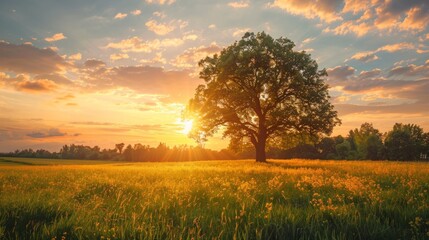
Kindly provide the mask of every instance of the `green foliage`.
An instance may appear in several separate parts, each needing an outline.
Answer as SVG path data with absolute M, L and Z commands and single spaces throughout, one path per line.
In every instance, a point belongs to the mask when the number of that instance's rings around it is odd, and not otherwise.
M 278 137 L 288 133 L 329 134 L 335 125 L 339 123 L 337 115 L 329 101 L 328 87 L 323 80 L 326 75 L 326 70 L 318 70 L 318 66 L 308 53 L 293 51 L 294 43 L 286 38 L 273 39 L 270 35 L 263 33 L 246 33 L 241 40 L 222 50 L 220 54 L 201 60 L 199 64 L 202 69 L 199 77 L 205 80 L 205 84 L 198 86 L 194 97 L 190 100 L 185 116 L 194 119 L 194 129 L 190 135 L 199 141 L 205 141 L 207 137 L 215 133 L 220 127 L 224 127 L 224 137 L 231 137 L 236 142 L 240 139 L 251 142 L 256 150 L 256 161 L 265 161 L 265 151 L 267 139 Z
M 267 164 L 255 164 L 250 161 L 222 161 L 175 163 L 113 163 L 100 165 L 50 166 L 34 166 L 43 160 L 34 160 L 33 165 L 0 167 L 0 239 L 225 239 L 426 239 L 429 231 L 429 163 L 376 162 L 360 161 L 305 161 L 301 160 L 271 161 Z M 66 161 L 80 163 L 73 160 L 53 160 L 52 165 Z
M 396 123 L 394 126 L 392 131 L 388 132 L 385 141 L 386 148 L 387 154 L 388 159 L 393 160 L 412 160 L 419 159 L 421 153 L 425 152 L 426 147 L 425 144 L 425 135 L 422 128 L 417 125 L 413 124 L 404 124 Z
M 351 143 L 351 149 L 355 151 L 357 155 L 357 159 L 366 159 L 373 160 L 382 159 L 383 150 L 383 145 L 381 137 L 381 134 L 378 129 L 375 129 L 371 123 L 363 123 L 359 129 L 352 130 L 349 134 L 348 139 Z
M 338 157 L 338 159 L 349 159 L 349 155 L 351 151 L 350 141 L 344 141 L 341 143 L 336 145 L 336 150 Z

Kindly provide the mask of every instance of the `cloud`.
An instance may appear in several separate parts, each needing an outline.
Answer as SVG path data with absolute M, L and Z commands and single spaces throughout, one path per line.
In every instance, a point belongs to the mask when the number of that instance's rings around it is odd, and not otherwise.
M 404 66 L 397 66 L 391 69 L 388 74 L 389 77 L 396 76 L 394 77 L 403 76 L 407 76 L 409 77 L 414 76 L 422 78 L 428 77 L 429 75 L 429 61 L 428 61 L 423 65 L 417 65 L 411 64 Z
M 390 52 L 390 53 L 403 50 L 415 49 L 415 47 L 413 44 L 405 42 L 401 42 L 403 43 L 390 44 L 380 47 L 377 49 L 373 51 L 358 52 L 351 57 L 352 58 L 345 60 L 348 61 L 352 59 L 358 60 L 364 62 L 368 62 L 373 61 L 378 59 L 378 57 L 375 53 L 382 52 Z
M 347 21 L 345 22 L 344 22 L 338 26 L 332 29 L 329 27 L 323 30 L 325 32 L 331 32 L 335 34 L 336 35 L 345 35 L 351 33 L 355 34 L 356 36 L 361 37 L 365 35 L 371 30 L 371 26 L 367 23 L 357 23 L 354 21 Z
M 169 33 L 175 29 L 175 26 L 167 24 L 159 23 L 155 20 L 151 20 L 147 22 L 146 21 L 145 25 L 149 30 L 157 34 L 158 35 L 165 35 Z
M 429 3 L 425 0 L 415 0 L 413 1 L 384 1 L 376 7 L 377 18 L 375 20 L 375 24 L 377 28 L 382 29 L 391 29 L 398 28 L 402 30 L 410 30 L 421 31 L 425 29 L 429 21 Z
M 82 58 L 82 54 L 80 53 L 75 53 L 77 54 L 73 54 L 69 56 L 68 55 L 68 59 L 73 60 L 81 60 Z
M 391 32 L 395 30 L 413 32 L 421 32 L 427 29 L 429 21 L 429 2 L 426 0 L 414 0 L 412 1 L 402 0 L 320 0 L 316 1 L 308 0 L 276 0 L 268 6 L 278 8 L 292 14 L 302 16 L 308 19 L 319 19 L 329 26 L 324 29 L 324 32 L 328 32 L 340 35 L 353 34 L 360 37 L 375 31 Z
M 61 132 L 59 129 L 53 128 L 46 131 L 33 132 L 26 135 L 29 137 L 34 138 L 42 138 L 59 137 L 65 136 L 68 134 Z
M 60 96 L 55 99 L 58 101 L 67 101 L 75 98 L 76 97 L 72 94 L 67 94 Z
M 46 41 L 51 42 L 57 41 L 61 40 L 66 39 L 66 35 L 65 37 L 63 33 L 57 33 L 53 35 L 53 36 L 45 38 Z
M 352 67 L 348 66 L 339 66 L 332 68 L 328 68 L 327 71 L 328 75 L 328 79 L 334 81 L 346 81 L 351 76 L 353 76 L 356 70 Z
M 85 61 L 84 66 L 86 68 L 96 68 L 101 67 L 107 65 L 102 60 L 94 59 L 90 59 Z
M 179 28 L 181 29 L 187 26 L 188 24 L 188 22 L 181 20 L 173 20 L 167 23 L 160 23 L 157 21 L 152 19 L 146 22 L 145 25 L 148 29 L 158 35 L 165 35 L 173 31 L 177 28 Z
M 167 4 L 165 5 L 170 5 L 176 1 L 174 0 L 146 0 L 147 3 L 152 4 L 158 4 L 162 5 Z
M 0 70 L 5 70 L 12 71 L 16 73 L 46 74 L 56 72 L 60 72 L 67 68 L 72 66 L 68 63 L 60 56 L 54 51 L 50 49 L 40 49 L 36 47 L 29 45 L 17 45 L 4 42 L 0 42 Z
M 126 13 L 117 13 L 114 17 L 114 19 L 123 19 L 129 15 Z
M 317 38 L 307 38 L 302 41 L 302 45 L 305 45 L 315 40 Z
M 160 40 L 156 39 L 148 41 L 144 41 L 138 37 L 134 37 L 122 40 L 118 42 L 110 43 L 105 48 L 119 49 L 123 52 L 145 52 L 147 53 L 167 47 L 176 47 L 181 45 L 188 39 L 178 38 L 168 38 Z
M 34 76 L 34 79 L 37 80 L 43 80 L 43 79 L 51 81 L 57 84 L 66 85 L 70 85 L 74 83 L 69 79 L 63 75 L 55 73 L 51 74 L 42 74 Z
M 107 69 L 103 71 L 87 72 L 85 77 L 83 77 L 89 85 L 86 89 L 89 90 L 99 90 L 119 88 L 129 88 L 139 93 L 161 95 L 165 98 L 187 100 L 193 93 L 195 88 L 200 81 L 189 76 L 190 72 L 185 70 L 181 71 L 167 71 L 160 67 L 142 66 L 121 66 Z
M 110 126 L 117 125 L 117 124 L 109 122 L 103 122 L 87 121 L 77 121 L 73 122 L 70 122 L 70 124 L 77 125 L 81 125 L 98 126 Z
M 32 79 L 30 75 L 23 74 L 19 74 L 14 77 L 12 77 L 4 73 L 0 72 L 0 86 L 2 85 L 7 87 L 11 87 L 17 91 L 20 91 L 30 93 L 35 93 L 50 92 L 55 90 L 59 87 L 55 82 L 48 79 L 42 78 L 41 76 L 37 76 Z
M 404 20 L 400 25 L 400 28 L 404 30 L 416 30 L 420 31 L 424 30 L 426 26 L 429 21 L 429 13 L 428 8 L 425 9 L 417 7 L 411 9 L 407 12 L 407 16 Z
M 129 55 L 125 53 L 119 53 L 115 54 L 111 54 L 110 56 L 110 60 L 114 61 L 124 59 L 128 59 L 129 57 Z
M 141 14 L 141 10 L 137 9 L 135 10 L 134 10 L 130 12 L 132 15 L 137 16 Z
M 229 6 L 233 8 L 245 8 L 249 7 L 249 2 L 247 1 L 240 1 L 238 2 L 229 2 L 228 5 Z
M 32 93 L 45 92 L 49 92 L 55 90 L 58 86 L 53 82 L 49 80 L 43 79 L 39 79 L 41 80 L 26 80 L 18 82 L 15 86 L 15 88 L 19 91 L 23 91 Z
M 153 12 L 153 15 L 162 19 L 166 17 L 166 14 L 162 12 L 156 11 L 157 12 Z
M 190 40 L 194 41 L 198 39 L 198 36 L 195 34 L 188 34 L 184 36 L 183 39 L 184 40 Z
M 424 111 L 429 112 L 429 103 L 427 100 L 427 92 L 429 92 L 429 62 L 422 65 L 411 64 L 404 66 L 395 66 L 389 70 L 383 71 L 377 68 L 367 71 L 361 71 L 358 75 L 352 67 L 340 66 L 327 70 L 329 74 L 328 78 L 328 82 L 331 87 L 342 95 L 351 97 L 353 99 L 359 99 L 372 106 L 372 109 L 377 109 L 380 111 L 389 112 L 389 109 L 381 108 L 374 103 L 384 102 L 386 106 L 395 106 L 403 112 L 409 112 L 401 107 L 406 106 L 413 109 L 410 112 Z
M 359 79 L 363 79 L 372 78 L 379 76 L 382 72 L 381 69 L 377 68 L 376 68 L 374 69 L 373 69 L 369 71 L 361 71 L 359 75 L 358 76 Z
M 233 29 L 233 31 L 232 35 L 235 37 L 242 37 L 240 36 L 244 35 L 244 33 L 248 32 L 252 29 L 248 28 L 237 28 Z
M 378 2 L 378 0 L 345 0 L 344 2 L 344 6 L 342 12 L 345 13 L 351 12 L 354 14 L 367 10 L 368 6 L 372 6 Z
M 167 62 L 167 60 L 163 57 L 161 52 L 159 52 L 154 55 L 156 56 L 151 59 L 142 59 L 141 58 L 140 63 L 149 64 L 166 64 Z
M 364 62 L 368 62 L 373 61 L 378 59 L 378 57 L 374 52 L 368 51 L 370 52 L 359 52 L 352 56 L 351 59 L 359 60 L 360 61 Z M 350 59 L 346 60 L 346 61 L 350 60 Z
M 212 55 L 221 51 L 223 49 L 215 43 L 213 43 L 208 46 L 201 46 L 187 49 L 181 54 L 174 59 L 172 63 L 174 66 L 184 68 L 192 68 L 197 66 L 198 61 L 199 61 L 207 56 Z
M 295 15 L 300 15 L 310 19 L 318 18 L 328 23 L 333 21 L 342 20 L 340 13 L 343 2 L 342 0 L 320 0 L 316 1 L 310 0 L 276 0 L 269 5 L 272 7 L 276 7 Z
M 407 49 L 415 49 L 415 46 L 413 44 L 405 42 L 401 42 L 403 43 L 392 44 L 386 45 L 381 47 L 376 50 L 376 52 L 385 51 L 390 52 L 394 52 Z

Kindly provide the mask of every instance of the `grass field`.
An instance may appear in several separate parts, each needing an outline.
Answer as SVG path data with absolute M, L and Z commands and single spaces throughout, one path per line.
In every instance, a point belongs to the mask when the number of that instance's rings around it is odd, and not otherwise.
M 267 164 L 258 164 L 253 161 L 218 161 L 174 163 L 130 163 L 63 160 L 41 160 L 10 158 L 0 158 L 0 239 L 429 239 L 429 163 L 372 162 L 368 161 L 323 161 L 303 160 L 271 161 Z

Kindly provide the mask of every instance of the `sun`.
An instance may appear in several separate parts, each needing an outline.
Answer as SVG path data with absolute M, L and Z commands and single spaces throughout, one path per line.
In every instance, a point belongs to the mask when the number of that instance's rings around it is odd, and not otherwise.
M 183 130 L 180 132 L 186 135 L 188 135 L 192 129 L 193 125 L 193 120 L 186 120 L 182 122 L 183 126 Z

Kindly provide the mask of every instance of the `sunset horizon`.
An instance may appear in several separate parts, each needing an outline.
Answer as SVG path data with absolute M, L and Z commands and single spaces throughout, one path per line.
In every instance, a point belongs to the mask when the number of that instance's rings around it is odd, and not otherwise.
M 429 132 L 429 103 L 427 95 L 429 91 L 429 4 L 424 1 L 403 2 L 371 0 L 320 1 L 316 3 L 312 1 L 204 1 L 154 0 L 122 2 L 98 1 L 94 2 L 78 1 L 63 3 L 44 0 L 38 1 L 1 2 L 0 26 L 2 30 L 0 36 L 0 153 L 28 148 L 58 151 L 63 145 L 74 144 L 114 148 L 116 143 L 134 144 L 139 143 L 156 147 L 161 142 L 169 146 L 198 145 L 188 135 L 193 119 L 182 119 L 182 112 L 194 94 L 197 86 L 205 82 L 199 78 L 198 60 L 212 56 L 242 38 L 246 32 L 264 32 L 276 39 L 282 37 L 292 40 L 295 44 L 294 50 L 308 52 L 321 69 L 326 69 L 331 101 L 343 124 L 334 127 L 332 136 L 343 135 L 367 122 L 383 133 L 391 130 L 395 123 L 415 124 Z M 222 139 L 220 132 L 205 143 L 206 148 L 219 150 L 228 146 L 228 139 Z

